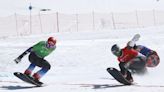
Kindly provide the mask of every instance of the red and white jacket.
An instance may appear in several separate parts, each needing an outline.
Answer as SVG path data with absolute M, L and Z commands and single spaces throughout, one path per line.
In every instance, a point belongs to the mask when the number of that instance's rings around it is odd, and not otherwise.
M 128 46 L 124 47 L 126 48 L 121 49 L 122 51 L 122 55 L 118 57 L 118 61 L 121 62 L 125 62 L 126 63 L 132 60 L 137 57 L 145 58 L 145 56 L 140 53 L 132 48 L 128 48 Z

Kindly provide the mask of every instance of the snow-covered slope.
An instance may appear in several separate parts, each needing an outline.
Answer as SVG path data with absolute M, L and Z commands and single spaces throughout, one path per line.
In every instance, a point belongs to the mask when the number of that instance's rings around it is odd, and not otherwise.
M 101 30 L 93 32 L 85 32 L 63 33 L 58 33 L 46 35 L 36 35 L 20 37 L 13 37 L 2 39 L 0 39 L 0 70 L 0 92 L 10 92 L 12 91 L 17 92 L 37 92 L 35 91 L 42 92 L 164 92 L 164 76 L 163 72 L 164 68 L 163 58 L 164 46 L 163 42 L 164 36 L 164 30 L 163 32 L 164 27 L 150 27 L 152 28 L 139 29 L 117 30 Z M 118 68 L 118 63 L 115 56 L 114 57 L 110 51 L 111 46 L 116 43 L 122 47 L 124 47 L 129 39 L 136 33 L 141 34 L 141 39 L 136 44 L 142 44 L 147 46 L 157 51 L 160 57 L 161 61 L 159 65 L 155 68 L 148 68 L 148 73 L 144 75 L 134 75 L 134 80 L 136 83 L 136 85 L 128 86 L 123 86 L 112 78 L 106 71 L 106 67 L 114 67 Z M 32 85 L 23 82 L 17 78 L 13 76 L 13 72 L 17 71 L 22 72 L 27 68 L 29 64 L 27 55 L 23 58 L 21 63 L 15 64 L 13 60 L 25 50 L 32 45 L 36 43 L 41 40 L 46 40 L 49 36 L 53 36 L 58 39 L 57 45 L 57 49 L 50 55 L 46 59 L 51 63 L 52 67 L 50 71 L 41 79 L 47 86 L 43 87 L 37 87 L 37 88 Z M 36 68 L 36 72 L 37 70 L 40 68 Z

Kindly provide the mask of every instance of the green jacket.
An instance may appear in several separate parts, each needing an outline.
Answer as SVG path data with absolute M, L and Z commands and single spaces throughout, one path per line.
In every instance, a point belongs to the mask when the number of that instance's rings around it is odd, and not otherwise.
M 28 49 L 24 52 L 17 58 L 21 58 L 20 59 L 22 58 L 27 54 L 30 52 L 34 52 L 38 57 L 43 58 L 47 56 L 53 51 L 56 49 L 56 45 L 54 48 L 48 48 L 46 45 L 46 41 L 41 41 L 39 42 L 33 46 Z
M 38 56 L 42 58 L 46 57 L 47 56 L 53 51 L 56 49 L 56 45 L 54 48 L 47 48 L 46 45 L 46 41 L 40 41 L 40 42 L 36 44 L 33 46 L 31 51 L 33 52 Z

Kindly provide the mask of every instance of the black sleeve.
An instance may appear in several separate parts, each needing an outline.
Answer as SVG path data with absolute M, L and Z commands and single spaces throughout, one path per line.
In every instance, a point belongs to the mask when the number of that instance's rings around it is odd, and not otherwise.
M 31 47 L 29 48 L 18 57 L 19 58 L 21 59 L 22 58 L 27 54 L 31 52 L 33 47 Z

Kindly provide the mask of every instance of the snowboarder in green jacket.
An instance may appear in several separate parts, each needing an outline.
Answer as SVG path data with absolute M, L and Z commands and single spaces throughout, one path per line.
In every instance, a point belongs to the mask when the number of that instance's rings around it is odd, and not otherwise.
M 18 57 L 14 60 L 17 64 L 20 62 L 23 57 L 29 53 L 30 53 L 29 56 L 29 60 L 31 64 L 29 66 L 25 71 L 24 74 L 27 74 L 25 75 L 29 76 L 33 77 L 35 81 L 39 81 L 42 76 L 44 76 L 48 71 L 49 69 L 50 71 L 51 66 L 48 61 L 44 59 L 47 56 L 51 53 L 56 49 L 56 39 L 52 38 L 54 37 L 49 37 L 47 41 L 41 41 L 36 44 L 28 49 L 24 52 Z M 32 72 L 36 66 L 41 67 L 41 69 L 32 75 Z

